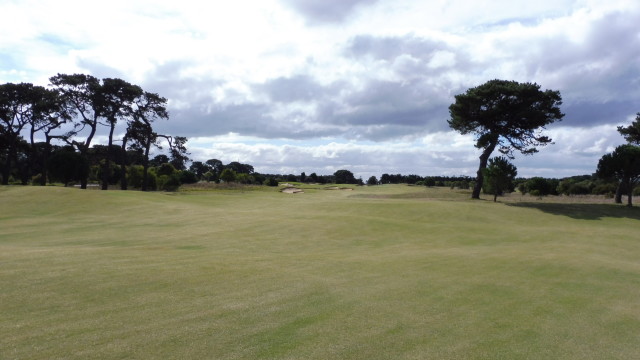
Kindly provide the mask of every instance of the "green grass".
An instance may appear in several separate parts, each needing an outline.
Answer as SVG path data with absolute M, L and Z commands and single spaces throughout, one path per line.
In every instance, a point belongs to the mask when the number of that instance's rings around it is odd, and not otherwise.
M 303 185 L 304 194 L 281 194 L 278 188 L 202 190 L 171 194 L 111 191 L 88 191 L 51 187 L 0 187 L 0 359 L 205 359 L 632 359 L 640 355 L 640 209 L 607 204 L 510 198 L 501 203 L 468 200 L 469 193 L 447 189 L 400 186 L 357 187 L 350 191 Z

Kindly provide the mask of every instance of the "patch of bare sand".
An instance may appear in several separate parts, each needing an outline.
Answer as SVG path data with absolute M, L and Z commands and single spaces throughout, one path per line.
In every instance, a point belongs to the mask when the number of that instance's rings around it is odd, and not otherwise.
M 288 187 L 283 189 L 280 191 L 284 193 L 295 194 L 299 193 L 303 193 L 305 192 L 301 189 L 292 187 Z

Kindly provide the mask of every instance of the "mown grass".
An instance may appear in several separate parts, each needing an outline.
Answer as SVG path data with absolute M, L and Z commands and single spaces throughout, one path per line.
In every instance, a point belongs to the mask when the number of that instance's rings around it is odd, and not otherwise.
M 356 187 L 351 191 L 328 191 L 319 186 L 305 188 L 303 194 L 282 194 L 279 189 L 194 191 L 172 194 L 29 187 L 0 187 L 0 359 L 156 358 L 275 359 L 631 359 L 640 354 L 640 241 L 638 235 L 639 209 L 605 204 L 564 203 L 514 199 L 501 203 L 468 200 L 468 193 L 446 189 L 399 186 Z

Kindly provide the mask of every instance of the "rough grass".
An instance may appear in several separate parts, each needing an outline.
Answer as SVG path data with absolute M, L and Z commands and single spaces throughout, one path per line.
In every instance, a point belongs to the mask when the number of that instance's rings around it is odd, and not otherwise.
M 194 191 L 171 194 L 30 187 L 0 187 L 0 359 L 160 358 L 271 359 L 635 359 L 640 352 L 640 241 L 638 235 L 639 209 L 608 204 L 512 198 L 501 203 L 468 200 L 468 193 L 446 189 L 399 186 L 357 187 L 352 191 L 329 191 L 319 186 L 309 186 L 303 194 L 280 194 L 279 189 Z

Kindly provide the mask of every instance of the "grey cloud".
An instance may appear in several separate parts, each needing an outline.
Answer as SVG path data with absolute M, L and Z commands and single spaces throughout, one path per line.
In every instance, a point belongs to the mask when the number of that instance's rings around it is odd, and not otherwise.
M 562 124 L 566 126 L 573 126 L 586 127 L 603 124 L 617 124 L 625 121 L 627 117 L 634 114 L 640 110 L 640 106 L 637 101 L 627 100 L 615 100 L 602 103 L 591 101 L 580 101 L 570 103 L 562 107 L 562 111 L 566 114 Z
M 344 104 L 331 110 L 333 112 L 331 122 L 354 127 L 353 132 L 359 132 L 358 127 L 362 126 L 364 130 L 359 136 L 379 140 L 385 137 L 390 138 L 446 129 L 448 97 L 440 93 L 438 89 L 430 86 L 423 82 L 416 82 L 404 83 L 393 81 L 370 80 L 364 88 L 347 96 L 342 99 Z
M 352 38 L 345 50 L 345 54 L 357 58 L 369 55 L 375 58 L 389 61 L 403 54 L 409 54 L 415 57 L 425 60 L 429 59 L 436 50 L 447 49 L 447 45 L 442 42 L 426 39 L 417 38 L 413 36 L 395 37 L 378 37 L 367 35 L 360 35 Z
M 313 25 L 318 25 L 327 23 L 332 24 L 344 22 L 358 7 L 362 6 L 371 5 L 377 2 L 378 0 L 294 0 L 281 0 L 287 5 L 305 17 L 308 24 Z
M 254 89 L 267 95 L 272 101 L 288 103 L 290 102 L 303 101 L 307 102 L 319 99 L 323 96 L 326 90 L 312 78 L 306 75 L 297 75 L 292 77 L 281 77 L 269 80 L 263 84 L 255 85 Z

